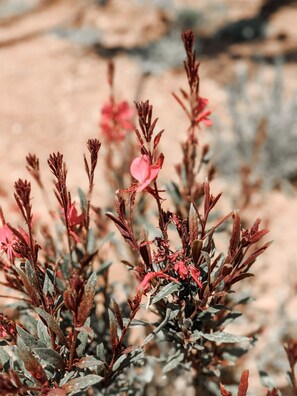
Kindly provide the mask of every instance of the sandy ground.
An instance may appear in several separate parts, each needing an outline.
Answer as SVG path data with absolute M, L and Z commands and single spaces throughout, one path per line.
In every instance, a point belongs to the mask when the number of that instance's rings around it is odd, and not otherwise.
M 82 46 L 49 32 L 62 25 L 78 26 L 83 23 L 92 26 L 99 26 L 104 33 L 106 45 L 112 47 L 121 43 L 128 48 L 159 37 L 165 30 L 163 14 L 146 3 L 140 6 L 131 1 L 113 1 L 99 12 L 79 1 L 62 0 L 46 4 L 35 11 L 18 18 L 0 20 L 0 153 L 1 162 L 0 187 L 11 195 L 13 182 L 19 177 L 28 177 L 25 168 L 25 156 L 29 151 L 40 156 L 42 172 L 50 181 L 51 177 L 46 165 L 46 160 L 50 152 L 63 151 L 69 170 L 69 187 L 75 192 L 77 187 L 86 185 L 82 156 L 87 138 L 100 137 L 98 125 L 100 107 L 108 97 L 108 87 L 106 81 L 107 60 L 97 55 L 89 45 Z M 256 372 L 259 366 L 277 371 L 286 366 L 281 342 L 287 335 L 296 336 L 297 282 L 296 274 L 297 208 L 295 196 L 287 196 L 280 192 L 269 192 L 259 198 L 263 204 L 256 208 L 250 208 L 244 215 L 251 220 L 259 215 L 270 229 L 270 237 L 274 242 L 265 256 L 259 260 L 254 269 L 257 277 L 245 286 L 256 299 L 248 309 L 250 319 L 249 330 L 264 326 L 258 345 L 243 364 L 253 372 L 255 380 L 254 386 L 258 386 Z M 227 125 L 225 84 L 232 79 L 239 63 L 244 62 L 252 71 L 251 54 L 260 51 L 267 56 L 296 48 L 297 36 L 296 22 L 297 8 L 287 7 L 280 10 L 271 20 L 265 45 L 256 42 L 231 46 L 228 53 L 206 56 L 202 59 L 201 74 L 203 96 L 210 98 L 212 111 Z M 149 98 L 154 105 L 156 115 L 160 118 L 159 125 L 166 130 L 162 147 L 166 158 L 164 173 L 170 172 L 179 155 L 179 142 L 185 127 L 183 116 L 171 96 L 171 92 L 184 85 L 184 77 L 181 69 L 170 69 L 149 76 L 142 82 L 141 99 Z M 141 75 L 139 63 L 126 52 L 116 54 L 115 61 L 117 73 L 115 82 L 118 97 L 133 101 L 139 86 Z M 253 15 L 259 4 L 259 0 L 245 1 L 245 12 L 238 1 L 225 0 L 225 4 L 231 11 L 229 17 L 232 21 L 243 16 L 248 17 Z M 292 62 L 285 65 L 285 89 L 288 94 L 296 90 L 296 64 Z M 104 190 L 103 171 L 99 170 L 96 179 L 95 201 L 99 204 L 105 204 L 103 194 Z M 182 2 L 197 8 L 210 7 L 216 2 Z M 41 215 L 44 208 L 37 191 L 33 205 Z M 275 375 L 276 382 L 282 386 L 285 382 L 284 376 Z M 288 36 L 284 43 L 274 38 L 284 33 Z M 1 196 L 1 206 L 8 208 L 7 199 Z M 237 325 L 237 331 L 245 331 L 245 323 Z M 226 186 L 222 179 L 215 187 Z M 268 76 L 272 66 L 267 66 Z M 175 2 L 177 7 L 182 3 Z

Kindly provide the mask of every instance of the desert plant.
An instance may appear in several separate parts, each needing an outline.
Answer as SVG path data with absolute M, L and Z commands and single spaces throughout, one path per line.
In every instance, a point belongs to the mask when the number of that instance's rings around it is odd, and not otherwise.
M 164 131 L 156 131 L 158 121 L 153 115 L 153 106 L 147 101 L 136 102 L 139 127 L 135 129 L 134 149 L 139 153 L 130 163 L 132 182 L 116 192 L 115 210 L 103 218 L 102 211 L 94 205 L 93 188 L 101 143 L 96 138 L 86 142 L 90 157 L 84 156 L 84 164 L 88 181 L 88 191 L 79 190 L 80 208 L 72 198 L 67 186 L 67 170 L 61 153 L 49 155 L 48 164 L 54 178 L 54 192 L 58 206 L 55 212 L 51 211 L 50 223 L 42 226 L 40 236 L 37 224 L 33 221 L 31 184 L 25 180 L 15 182 L 15 199 L 26 228 L 12 226 L 1 213 L 2 225 L 0 230 L 2 285 L 16 292 L 9 297 L 17 301 L 0 318 L 0 333 L 2 340 L 0 351 L 1 372 L 0 377 L 0 395 L 61 395 L 84 394 L 105 395 L 146 395 L 150 386 L 159 387 L 160 377 L 165 374 L 172 378 L 187 372 L 197 395 L 219 394 L 220 390 L 220 369 L 248 350 L 252 340 L 245 335 L 239 336 L 225 332 L 226 325 L 242 314 L 237 308 L 249 301 L 236 298 L 234 285 L 253 275 L 249 269 L 270 244 L 260 242 L 268 231 L 260 228 L 260 220 L 256 220 L 249 229 L 242 229 L 239 212 L 235 211 L 217 219 L 213 211 L 222 194 L 212 194 L 209 182 L 213 175 L 213 169 L 205 160 L 209 147 L 200 143 L 199 129 L 202 123 L 211 126 L 206 100 L 199 95 L 199 66 L 194 49 L 194 34 L 189 30 L 182 35 L 186 52 L 185 69 L 189 87 L 174 96 L 189 119 L 189 126 L 182 148 L 182 161 L 177 167 L 179 179 L 165 190 L 160 187 L 158 177 L 162 169 L 164 155 L 158 150 Z M 124 290 L 121 303 L 115 301 L 115 287 L 109 281 L 110 254 L 107 261 L 100 245 L 109 239 L 110 219 L 115 225 L 132 253 L 116 258 L 128 267 L 132 276 Z M 108 112 L 104 112 L 105 119 L 106 145 L 109 137 L 118 131 L 116 102 L 111 95 Z M 46 197 L 46 187 L 40 173 L 38 157 L 32 154 L 27 157 L 27 168 Z M 229 238 L 224 251 L 216 251 L 216 239 L 220 238 L 223 226 Z M 164 198 L 172 196 L 173 209 L 164 211 L 163 206 Z M 136 342 L 132 337 L 132 328 L 137 325 L 142 327 Z M 155 231 L 150 238 L 143 224 L 149 224 Z M 144 199 L 151 212 L 139 209 Z M 201 168 L 206 164 L 207 181 L 201 175 Z M 246 373 L 240 384 L 240 389 L 246 386 Z M 153 220 L 147 218 L 152 211 L 157 214 Z M 109 80 L 112 89 L 112 70 L 110 65 Z

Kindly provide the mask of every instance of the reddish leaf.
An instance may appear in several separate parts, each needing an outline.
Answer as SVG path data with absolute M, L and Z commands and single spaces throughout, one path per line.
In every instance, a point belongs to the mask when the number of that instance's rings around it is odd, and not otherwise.
M 269 242 L 267 243 L 253 253 L 252 252 L 251 256 L 246 259 L 240 266 L 240 268 L 243 268 L 252 264 L 253 264 L 257 257 L 263 253 L 271 244 L 273 242 Z
M 240 223 L 240 217 L 238 213 L 239 212 L 235 212 L 235 216 L 234 216 L 232 233 L 230 238 L 229 253 L 231 256 L 232 257 L 236 251 L 239 245 L 240 239 L 241 224 Z
M 208 182 L 207 180 L 204 184 L 204 214 L 205 216 L 208 212 L 210 207 L 210 187 Z
M 164 131 L 163 129 L 162 131 L 161 131 L 155 136 L 154 141 L 154 150 L 158 145 L 159 143 L 161 138 Z
M 244 279 L 249 277 L 253 277 L 255 275 L 251 273 L 242 273 L 238 275 L 233 278 L 229 284 L 232 285 Z
M 193 204 L 191 203 L 189 211 L 189 223 L 190 241 L 191 245 L 194 241 L 194 240 L 198 239 L 198 217 L 197 212 Z
M 50 328 L 59 338 L 63 343 L 63 344 L 67 346 L 68 344 L 67 340 L 62 331 L 55 317 L 54 317 L 42 309 L 40 308 L 35 308 L 36 312 L 47 322 L 47 324 Z
M 33 305 L 37 306 L 37 308 L 40 304 L 40 301 L 38 293 L 35 285 L 31 285 L 31 284 L 26 274 L 20 269 L 16 267 L 15 268 L 26 290 L 32 301 Z
M 249 372 L 248 370 L 244 370 L 241 376 L 239 387 L 238 386 L 238 391 L 237 396 L 245 396 L 247 395 L 248 385 Z
M 231 392 L 229 392 L 221 383 L 220 386 L 221 396 L 233 396 Z
M 117 333 L 117 325 L 116 320 L 112 311 L 110 309 L 109 312 L 109 321 L 110 333 L 110 337 L 111 345 L 114 352 L 117 348 L 119 344 L 119 339 Z
M 125 327 L 124 326 L 121 312 L 119 306 L 115 300 L 113 299 L 111 300 L 114 314 L 118 324 L 121 330 Z
M 93 273 L 88 280 L 84 288 L 84 293 L 80 304 L 78 309 L 77 316 L 77 325 L 79 326 L 83 326 L 85 322 L 89 315 L 94 303 L 95 290 L 97 281 L 97 277 L 95 273 Z
M 200 256 L 203 245 L 203 244 L 202 240 L 199 240 L 197 239 L 193 241 L 192 246 L 192 256 L 194 264 L 197 264 L 198 261 Z
M 258 242 L 262 237 L 266 235 L 269 231 L 268 229 L 265 229 L 258 231 L 251 236 L 250 239 L 250 243 L 252 243 L 253 244 Z

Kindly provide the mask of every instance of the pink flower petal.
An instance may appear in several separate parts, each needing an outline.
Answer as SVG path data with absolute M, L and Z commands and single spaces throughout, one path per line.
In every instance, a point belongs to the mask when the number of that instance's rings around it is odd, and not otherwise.
M 211 127 L 213 125 L 213 121 L 207 118 L 203 118 L 205 119 L 202 119 L 202 121 L 206 126 Z
M 183 261 L 179 261 L 175 263 L 174 268 L 174 269 L 179 275 L 183 280 L 187 277 L 188 273 L 188 269 L 184 262 Z
M 147 155 L 143 155 L 140 157 L 138 157 L 133 160 L 131 164 L 130 169 L 131 174 L 138 182 L 143 183 L 149 175 L 150 169 L 148 157 Z
M 189 268 L 190 274 L 193 279 L 197 284 L 200 288 L 202 288 L 202 284 L 199 278 L 198 278 L 200 275 L 200 270 L 195 267 L 193 266 L 195 265 L 189 265 L 188 268 Z
M 139 184 L 136 190 L 138 192 L 145 190 L 153 180 L 155 180 L 160 170 L 160 167 L 157 165 L 151 165 L 149 168 L 149 173 L 147 177 L 143 182 Z

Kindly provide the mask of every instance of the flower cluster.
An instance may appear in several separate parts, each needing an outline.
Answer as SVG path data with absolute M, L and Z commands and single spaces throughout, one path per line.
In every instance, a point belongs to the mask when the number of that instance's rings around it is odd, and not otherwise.
M 69 203 L 67 207 L 67 215 L 66 215 L 68 227 L 69 227 L 70 235 L 74 238 L 75 242 L 79 243 L 79 238 L 77 234 L 76 230 L 78 226 L 82 226 L 84 221 L 84 215 L 82 214 L 78 215 L 76 207 L 75 202 L 71 203 Z
M 5 252 L 9 261 L 13 262 L 15 258 L 20 257 L 21 257 L 17 250 L 18 243 L 20 242 L 20 239 L 12 230 L 7 224 L 3 224 L 3 225 L 0 229 L 0 252 Z M 25 240 L 28 245 L 29 241 L 29 237 L 27 233 L 20 227 L 17 229 L 19 235 L 21 235 L 24 240 Z
M 110 143 L 123 141 L 127 133 L 128 132 L 134 129 L 133 119 L 134 113 L 132 107 L 130 107 L 127 101 L 122 101 L 116 104 L 114 100 L 111 100 L 103 106 L 101 112 L 101 116 L 100 127 L 103 135 L 106 141 Z
M 208 104 L 208 99 L 197 96 L 197 105 L 195 110 L 195 114 L 196 118 L 195 117 L 195 122 L 198 126 L 201 122 L 203 122 L 205 126 L 211 127 L 213 124 L 213 122 L 209 117 L 211 113 L 211 111 L 209 110 L 205 110 Z

